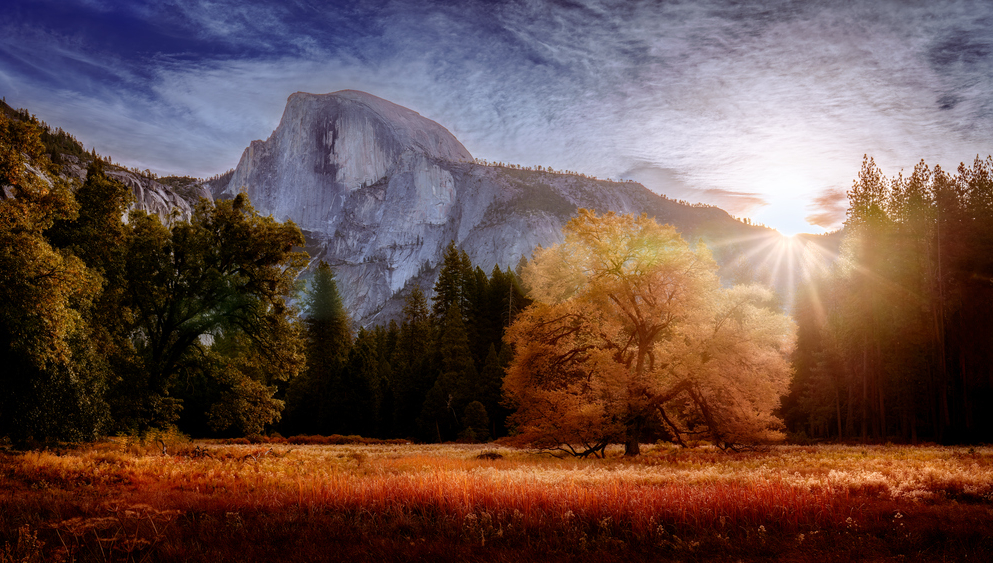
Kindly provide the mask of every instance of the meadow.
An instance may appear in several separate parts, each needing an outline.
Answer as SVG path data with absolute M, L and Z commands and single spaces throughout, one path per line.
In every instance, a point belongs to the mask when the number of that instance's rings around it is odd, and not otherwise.
M 705 446 L 687 449 L 658 445 L 645 447 L 643 455 L 630 460 L 611 450 L 605 459 L 561 459 L 537 452 L 490 445 L 306 445 L 283 443 L 242 444 L 173 440 L 164 444 L 118 439 L 61 451 L 0 452 L 0 562 L 69 561 L 567 561 L 718 561 L 993 560 L 993 448 L 921 446 L 779 446 L 741 453 L 727 453 Z

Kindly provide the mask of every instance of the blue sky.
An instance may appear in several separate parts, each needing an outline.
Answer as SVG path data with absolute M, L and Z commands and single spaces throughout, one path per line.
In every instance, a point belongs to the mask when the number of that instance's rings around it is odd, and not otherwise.
M 0 10 L 0 92 L 13 107 L 26 107 L 47 122 L 61 126 L 115 161 L 164 174 L 212 175 L 234 167 L 250 140 L 267 138 L 278 122 L 287 97 L 295 91 L 323 93 L 346 89 L 363 90 L 413 109 L 450 129 L 476 158 L 581 171 L 603 177 L 631 178 L 674 198 L 710 203 L 789 233 L 837 228 L 844 217 L 845 195 L 866 153 L 890 176 L 922 160 L 947 168 L 993 153 L 993 2 L 678 1 L 352 2 L 225 0 L 202 1 L 6 0 Z

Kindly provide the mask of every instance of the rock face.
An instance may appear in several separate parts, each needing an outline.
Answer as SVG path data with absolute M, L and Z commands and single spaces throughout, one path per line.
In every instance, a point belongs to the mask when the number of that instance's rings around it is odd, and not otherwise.
M 139 209 L 158 216 L 165 225 L 171 222 L 170 216 L 175 209 L 178 213 L 179 219 L 186 220 L 190 218 L 192 209 L 191 203 L 167 186 L 145 177 L 139 176 L 130 172 L 118 170 L 107 170 L 105 174 L 130 188 L 135 199 L 128 210 Z
M 351 195 L 371 186 L 389 187 L 392 196 L 403 183 L 408 202 L 418 204 L 414 215 L 431 223 L 446 223 L 455 194 L 454 180 L 443 164 L 473 159 L 471 155 L 446 129 L 410 110 L 361 92 L 344 91 L 326 95 L 297 93 L 290 96 L 280 124 L 267 141 L 255 141 L 246 149 L 223 195 L 232 198 L 244 185 L 256 208 L 270 213 L 278 220 L 292 219 L 305 231 L 331 233 L 349 209 L 345 204 Z
M 130 188 L 135 199 L 128 211 L 139 209 L 158 216 L 166 224 L 171 222 L 174 209 L 178 213 L 177 218 L 181 220 L 187 220 L 191 217 L 192 207 L 200 196 L 212 200 L 212 194 L 208 184 L 198 180 L 197 185 L 188 187 L 185 194 L 180 194 L 173 188 L 148 177 L 136 174 L 128 170 L 106 166 L 104 170 L 107 176 L 120 182 Z M 70 155 L 61 155 L 62 164 L 62 175 L 81 183 L 85 181 L 87 172 L 86 166 L 77 157 Z
M 252 141 L 226 185 L 215 185 L 215 196 L 229 199 L 244 189 L 258 211 L 280 220 L 291 219 L 304 231 L 312 258 L 327 261 L 335 271 L 342 297 L 352 316 L 364 324 L 383 322 L 399 315 L 402 294 L 416 283 L 430 293 L 446 245 L 453 240 L 487 273 L 495 266 L 515 266 L 523 256 L 530 257 L 535 245 L 549 246 L 561 241 L 561 227 L 581 207 L 624 213 L 645 213 L 676 226 L 689 237 L 754 235 L 760 229 L 744 225 L 717 208 L 690 207 L 662 198 L 636 183 L 599 181 L 585 177 L 475 164 L 472 155 L 444 127 L 412 111 L 365 93 L 348 90 L 324 95 L 297 93 L 290 96 L 280 123 L 267 141 Z

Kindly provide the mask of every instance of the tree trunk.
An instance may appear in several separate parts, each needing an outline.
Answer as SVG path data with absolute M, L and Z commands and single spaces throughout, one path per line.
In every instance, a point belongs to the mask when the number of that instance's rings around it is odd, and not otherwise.
M 835 397 L 836 411 L 837 423 L 838 439 L 843 439 L 842 422 L 842 416 L 840 402 L 840 390 L 838 386 L 835 386 Z
M 640 455 L 640 440 L 639 442 L 642 426 L 642 416 L 636 417 L 628 424 L 624 455 L 632 457 Z

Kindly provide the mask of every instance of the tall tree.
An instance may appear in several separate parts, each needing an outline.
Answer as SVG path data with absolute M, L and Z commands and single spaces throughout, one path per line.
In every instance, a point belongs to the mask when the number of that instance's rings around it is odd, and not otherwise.
M 689 415 L 702 421 L 713 441 L 723 446 L 773 438 L 779 422 L 770 413 L 787 385 L 789 367 L 785 357 L 792 342 L 791 324 L 785 316 L 763 307 L 772 294 L 753 286 L 722 290 L 715 274 L 716 266 L 703 246 L 691 249 L 670 226 L 661 226 L 645 216 L 596 215 L 584 209 L 564 227 L 565 243 L 538 251 L 523 273 L 535 303 L 516 320 L 506 336 L 516 352 L 503 385 L 507 400 L 518 410 L 510 417 L 522 441 L 545 447 L 557 447 L 581 455 L 602 452 L 608 443 L 623 441 L 627 455 L 637 455 L 643 428 L 658 415 L 677 436 L 686 432 Z M 671 408 L 676 400 L 690 403 L 692 412 Z
M 106 421 L 102 393 L 105 382 L 96 374 L 81 368 L 76 361 L 87 347 L 88 331 L 86 313 L 99 291 L 99 278 L 70 252 L 53 248 L 44 235 L 57 220 L 74 220 L 79 210 L 67 182 L 58 177 L 43 152 L 38 124 L 30 119 L 12 120 L 0 113 L 0 305 L 0 388 L 0 432 L 20 441 L 29 437 L 77 440 L 91 438 L 101 431 Z
M 866 440 L 882 440 L 897 436 L 913 442 L 920 437 L 944 442 L 985 440 L 993 431 L 993 423 L 978 414 L 993 405 L 993 382 L 990 377 L 993 290 L 987 280 L 993 278 L 991 202 L 993 198 L 993 159 L 975 160 L 972 166 L 961 165 L 954 175 L 920 161 L 911 174 L 887 180 L 868 157 L 849 195 L 851 204 L 842 256 L 830 276 L 809 281 L 797 305 L 801 336 L 796 356 L 797 377 L 784 407 L 794 431 L 801 428 L 815 436 L 860 436 Z M 833 395 L 837 406 L 829 413 L 820 407 Z M 838 419 L 836 424 L 811 424 L 825 415 Z M 845 392 L 838 393 L 837 382 L 844 382 Z
M 429 433 L 433 428 L 437 440 L 453 440 L 461 430 L 460 414 L 471 399 L 473 388 L 477 379 L 477 374 L 468 341 L 464 324 L 458 308 L 453 306 L 445 316 L 438 345 L 441 353 L 441 368 L 436 380 L 425 397 L 420 420 L 421 426 Z
M 177 420 L 182 401 L 175 394 L 190 386 L 176 387 L 181 378 L 201 368 L 212 341 L 239 335 L 247 340 L 261 368 L 227 373 L 243 381 L 263 374 L 270 389 L 277 380 L 286 380 L 297 374 L 304 365 L 299 325 L 293 322 L 294 311 L 287 302 L 295 289 L 295 278 L 305 263 L 305 255 L 292 250 L 304 242 L 299 230 L 293 223 L 280 223 L 256 213 L 243 193 L 233 200 L 211 203 L 203 199 L 195 208 L 189 222 L 181 221 L 166 229 L 156 218 L 140 212 L 131 214 L 132 233 L 127 252 L 130 277 L 125 303 L 135 314 L 130 332 L 141 367 L 129 373 L 117 391 L 120 418 L 136 428 Z
M 427 394 L 434 384 L 438 369 L 436 364 L 434 350 L 435 331 L 431 321 L 430 310 L 423 292 L 415 287 L 407 297 L 403 311 L 404 317 L 399 328 L 396 345 L 390 362 L 392 367 L 393 377 L 391 381 L 392 394 L 394 398 L 392 430 L 397 437 L 413 437 L 418 436 L 422 439 L 430 439 L 430 434 L 422 432 L 417 422 Z
M 297 433 L 305 431 L 317 432 L 329 414 L 324 412 L 329 405 L 333 382 L 337 380 L 350 352 L 352 340 L 349 316 L 343 305 L 333 272 L 329 265 L 322 260 L 317 266 L 303 301 L 304 328 L 306 367 L 299 377 L 290 382 L 287 392 L 287 419 L 284 428 Z

